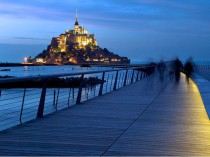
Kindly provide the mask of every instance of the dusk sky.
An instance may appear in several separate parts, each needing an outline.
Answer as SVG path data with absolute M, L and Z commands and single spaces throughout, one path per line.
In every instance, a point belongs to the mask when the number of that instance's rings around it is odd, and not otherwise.
M 75 11 L 78 10 L 79 25 L 86 27 L 90 33 L 94 33 L 99 45 L 103 48 L 107 48 L 111 51 L 116 53 L 122 56 L 126 56 L 134 62 L 148 61 L 152 59 L 157 60 L 162 58 L 167 60 L 179 55 L 180 59 L 185 60 L 191 56 L 198 61 L 210 61 L 210 0 L 16 0 L 0 0 L 0 55 L 1 53 L 0 62 L 21 62 L 25 56 L 30 56 L 34 57 L 49 45 L 52 37 L 58 36 L 63 33 L 68 29 L 73 29 L 75 21 Z

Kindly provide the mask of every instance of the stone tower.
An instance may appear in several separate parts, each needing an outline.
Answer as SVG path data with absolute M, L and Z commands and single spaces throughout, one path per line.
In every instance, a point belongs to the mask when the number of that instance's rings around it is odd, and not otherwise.
M 79 25 L 78 20 L 77 9 L 76 12 L 76 21 L 74 27 L 74 28 L 76 35 L 79 31 Z

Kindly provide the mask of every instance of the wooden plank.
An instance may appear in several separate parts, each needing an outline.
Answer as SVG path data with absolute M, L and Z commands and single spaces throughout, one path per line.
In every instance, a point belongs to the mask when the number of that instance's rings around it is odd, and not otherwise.
M 190 80 L 189 84 L 186 83 L 183 77 L 178 86 L 174 86 L 171 82 L 158 98 L 142 116 L 126 132 L 117 142 L 113 144 L 111 148 L 107 151 L 105 155 L 163 155 L 210 155 L 210 143 L 207 141 L 210 137 L 210 124 L 203 104 L 199 93 L 193 81 Z
M 160 82 L 157 75 L 136 83 L 117 90 L 117 91 L 89 100 L 82 104 L 71 107 L 70 108 L 31 122 L 7 130 L 0 133 L 0 155 L 210 155 L 210 124 L 208 119 L 198 90 L 192 81 L 187 84 L 183 75 L 179 85 L 176 85 L 171 81 L 168 85 L 167 82 Z

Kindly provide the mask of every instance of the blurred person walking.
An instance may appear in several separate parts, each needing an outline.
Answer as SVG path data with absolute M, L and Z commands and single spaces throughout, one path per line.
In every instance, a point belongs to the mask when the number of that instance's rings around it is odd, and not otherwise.
M 174 66 L 175 76 L 175 82 L 178 83 L 179 83 L 180 77 L 180 72 L 183 71 L 183 66 L 182 62 L 177 58 L 179 57 L 177 57 L 174 62 Z

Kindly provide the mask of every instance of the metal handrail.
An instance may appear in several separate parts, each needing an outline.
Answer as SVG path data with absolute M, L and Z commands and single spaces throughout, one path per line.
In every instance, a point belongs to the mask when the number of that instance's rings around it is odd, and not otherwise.
M 69 73 L 54 74 L 50 75 L 42 75 L 34 76 L 22 77 L 6 78 L 2 78 L 0 79 L 0 83 L 6 83 L 15 82 L 19 82 L 23 81 L 32 80 L 45 79 L 59 77 L 64 77 L 71 76 L 91 74 L 97 73 L 110 72 L 116 71 L 119 70 L 117 71 L 130 70 L 138 70 L 143 69 L 141 70 L 146 69 L 151 67 L 155 67 L 151 65 L 144 65 L 146 66 L 142 66 L 137 68 L 125 68 L 109 70 L 103 70 L 97 71 L 99 70 L 85 72 Z
M 153 66 L 140 66 L 142 67 L 129 68 L 125 68 L 95 71 L 82 72 L 72 73 L 67 73 L 48 75 L 42 75 L 26 77 L 4 78 L 0 78 L 0 85 L 6 83 L 19 82 L 23 81 L 36 80 L 43 80 L 41 83 L 43 84 L 41 88 L 37 88 L 42 91 L 39 93 L 36 92 L 29 95 L 25 92 L 31 92 L 26 90 L 27 87 L 23 87 L 26 89 L 23 91 L 19 91 L 2 94 L 7 97 L 2 97 L 1 101 L 13 99 L 13 98 L 18 101 L 13 104 L 18 107 L 16 108 L 9 106 L 12 111 L 7 113 L 11 114 L 15 112 L 17 114 L 12 117 L 2 114 L 2 119 L 8 119 L 8 121 L 12 121 L 19 116 L 19 124 L 25 123 L 25 120 L 31 120 L 35 118 L 33 117 L 42 118 L 46 114 L 52 113 L 57 111 L 64 107 L 70 107 L 70 101 L 74 104 L 78 104 L 83 101 L 93 98 L 118 89 L 122 87 L 135 82 L 142 79 L 150 74 Z M 75 87 L 66 87 L 65 91 L 68 88 L 68 93 L 64 92 L 64 98 L 62 98 L 63 106 L 61 106 L 60 102 L 61 98 L 60 94 L 63 95 L 60 91 L 60 87 L 59 86 L 54 89 L 51 89 L 47 86 L 48 79 L 53 78 L 66 77 L 69 76 L 77 76 L 80 80 L 80 86 L 74 91 Z M 96 85 L 89 92 L 89 86 L 86 92 L 86 87 L 83 86 L 83 79 L 85 75 L 89 75 L 91 74 L 95 75 L 100 75 L 102 81 Z M 24 92 L 22 97 L 13 97 L 20 92 Z M 2 127 L 10 126 L 10 123 L 5 124 L 4 121 L 0 126 Z M 2 91 L 12 90 L 14 88 L 6 88 Z M 36 94 L 41 94 L 37 98 L 33 99 Z M 47 89 L 49 89 L 53 93 L 49 95 Z M 5 104 L 1 104 L 1 106 L 4 105 L 3 108 L 7 109 Z M 9 97 L 11 93 L 14 94 L 11 98 Z M 29 105 L 29 109 L 30 110 L 25 106 Z M 44 109 L 48 108 L 45 113 Z M 30 116 L 25 117 L 28 113 Z M 35 111 L 37 115 L 33 115 Z M 31 104 L 37 105 L 35 106 L 29 104 Z M 141 76 L 140 74 L 139 70 L 141 72 Z M 52 104 L 51 106 L 47 104 Z
M 23 81 L 32 80 L 45 79 L 57 77 L 62 77 L 73 76 L 87 74 L 101 73 L 104 72 L 112 72 L 118 70 L 116 69 L 112 70 L 108 70 L 94 71 L 85 72 L 69 73 L 54 74 L 50 75 L 43 75 L 33 76 L 23 77 L 7 78 L 2 78 L 0 79 L 0 83 L 6 83 L 15 82 L 19 82 Z M 128 69 L 132 69 L 130 68 L 125 68 L 121 69 L 117 69 L 120 71 Z M 140 69 L 138 68 L 132 68 L 135 69 Z

